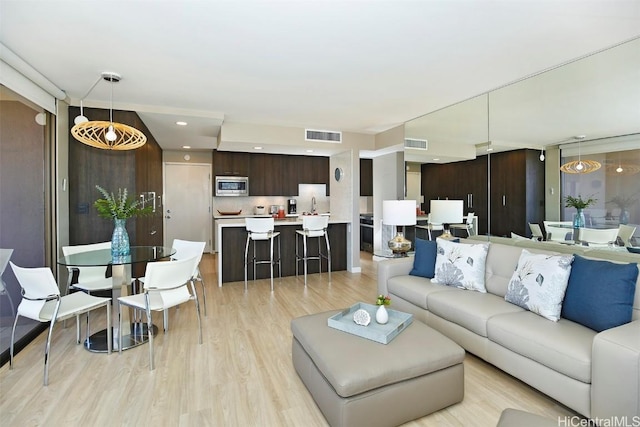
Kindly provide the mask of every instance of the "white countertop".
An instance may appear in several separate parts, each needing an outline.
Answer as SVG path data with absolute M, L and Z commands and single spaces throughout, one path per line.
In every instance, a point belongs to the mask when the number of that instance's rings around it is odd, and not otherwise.
M 250 216 L 243 217 L 235 216 L 231 217 L 227 216 L 222 216 L 224 217 L 215 219 L 224 219 L 224 221 L 217 221 L 217 228 L 230 227 L 244 227 L 245 223 L 244 218 L 248 217 Z M 292 217 L 282 219 L 276 218 L 274 222 L 276 226 L 303 225 L 302 216 Z M 338 223 L 351 223 L 351 220 L 342 220 L 334 219 L 330 217 L 329 220 L 329 224 Z M 260 216 L 253 216 L 256 217 L 262 217 Z

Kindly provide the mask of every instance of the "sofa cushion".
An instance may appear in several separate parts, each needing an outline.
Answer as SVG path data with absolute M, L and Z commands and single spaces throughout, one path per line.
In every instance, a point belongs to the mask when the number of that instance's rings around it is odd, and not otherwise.
M 509 284 L 505 300 L 556 322 L 560 317 L 563 300 L 571 270 L 571 263 L 574 255 L 560 255 L 534 254 L 523 248 L 518 264 Z
M 550 322 L 532 312 L 526 312 L 498 315 L 489 319 L 487 324 L 488 338 L 492 341 L 516 353 L 540 363 L 556 371 L 587 384 L 591 382 L 591 366 L 592 344 L 597 332 L 578 324 L 562 318 L 557 322 Z
M 429 309 L 428 304 L 428 297 L 432 292 L 453 291 L 458 290 L 444 285 L 432 283 L 430 279 L 408 275 L 390 277 L 387 283 L 387 289 L 389 294 L 394 295 L 415 305 L 423 309 Z
M 433 278 L 435 274 L 435 265 L 437 250 L 437 245 L 435 241 L 433 241 L 416 238 L 414 260 L 413 268 L 409 274 L 415 276 L 419 276 L 427 278 Z
M 470 292 L 464 290 L 460 290 L 456 292 L 443 292 L 433 293 L 428 296 L 428 301 L 429 311 L 438 316 L 463 327 L 483 337 L 487 337 L 487 331 L 486 326 L 487 320 L 496 315 L 500 314 L 518 312 L 523 312 L 523 309 L 507 302 L 502 298 L 488 293 Z
M 435 276 L 432 280 L 433 282 L 464 289 L 486 292 L 485 283 L 485 264 L 489 246 L 489 243 L 471 244 L 459 243 L 437 238 L 437 254 L 435 268 Z
M 592 260 L 576 255 L 574 259 L 562 309 L 562 317 L 575 321 L 598 332 L 630 322 L 632 318 L 634 296 L 638 274 L 637 264 L 621 264 L 600 260 Z

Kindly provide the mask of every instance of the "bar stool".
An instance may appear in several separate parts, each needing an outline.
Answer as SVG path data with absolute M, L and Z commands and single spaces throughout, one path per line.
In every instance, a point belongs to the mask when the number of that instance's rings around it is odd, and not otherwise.
M 329 278 L 329 282 L 331 282 L 331 253 L 327 230 L 329 216 L 303 216 L 303 230 L 296 230 L 297 235 L 296 238 L 296 276 L 298 276 L 298 264 L 301 260 L 304 264 L 304 275 L 305 287 L 307 284 L 307 264 L 308 260 L 318 260 L 319 264 L 319 272 L 322 273 L 322 259 L 327 259 Z M 318 238 L 318 256 L 309 256 L 307 250 L 307 238 Z M 303 244 L 303 255 L 301 256 L 298 249 L 298 235 L 302 236 Z M 326 252 L 324 255 L 321 250 L 321 240 L 324 236 L 326 247 Z
M 245 292 L 247 288 L 248 263 L 251 262 L 253 266 L 253 278 L 256 279 L 256 264 L 270 264 L 271 290 L 273 292 L 273 268 L 274 264 L 278 265 L 280 279 L 282 277 L 280 257 L 281 259 L 280 238 L 280 232 L 274 232 L 274 218 L 245 218 L 245 224 L 247 232 L 247 237 L 245 249 L 244 262 Z M 256 241 L 269 241 L 269 259 L 256 259 Z M 278 237 L 278 257 L 274 260 L 274 239 Z M 250 260 L 248 255 L 250 242 L 253 242 L 253 255 Z

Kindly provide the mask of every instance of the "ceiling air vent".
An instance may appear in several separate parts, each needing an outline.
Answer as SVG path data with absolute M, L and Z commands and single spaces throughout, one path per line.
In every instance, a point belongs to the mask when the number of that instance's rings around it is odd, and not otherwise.
M 414 149 L 427 150 L 427 140 L 421 139 L 412 139 L 408 138 L 404 140 L 404 147 Z
M 324 142 L 335 143 L 342 143 L 342 133 L 334 131 L 319 130 L 305 129 L 305 140 L 308 141 Z

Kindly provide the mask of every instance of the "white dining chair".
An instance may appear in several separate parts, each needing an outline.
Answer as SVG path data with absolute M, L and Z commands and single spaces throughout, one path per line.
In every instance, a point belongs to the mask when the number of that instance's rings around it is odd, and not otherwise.
M 570 221 L 543 221 L 544 228 L 547 236 L 546 240 L 563 242 L 571 239 L 573 235 L 572 222 Z
M 607 246 L 616 240 L 618 233 L 618 228 L 606 229 L 580 228 L 580 241 L 587 244 L 589 246 Z
M 529 223 L 529 227 L 531 231 L 533 240 L 538 240 L 540 241 L 545 240 L 544 237 L 542 230 L 539 224 L 533 223 Z
M 44 385 L 48 386 L 49 360 L 52 334 L 55 323 L 76 316 L 76 342 L 80 344 L 80 323 L 79 318 L 81 314 L 88 314 L 93 310 L 102 307 L 106 307 L 107 341 L 107 352 L 112 353 L 111 298 L 98 297 L 82 292 L 75 292 L 61 297 L 58 285 L 50 269 L 46 267 L 40 268 L 25 268 L 17 266 L 12 262 L 10 262 L 13 271 L 22 289 L 22 300 L 18 306 L 11 334 L 10 355 L 10 370 L 13 366 L 15 332 L 19 316 L 22 316 L 40 322 L 50 322 L 45 348 L 44 367 Z M 87 328 L 86 336 L 90 336 L 90 332 Z
M 473 212 L 469 212 L 466 217 L 464 223 L 460 224 L 451 224 L 449 229 L 461 229 L 467 231 L 467 237 L 470 237 L 476 234 L 475 231 L 475 215 Z
M 155 369 L 153 348 L 154 344 L 152 316 L 152 311 L 163 311 L 191 300 L 195 301 L 199 332 L 199 343 L 202 344 L 202 329 L 199 302 L 193 281 L 193 274 L 197 265 L 198 256 L 190 258 L 172 261 L 147 262 L 143 284 L 143 293 L 120 297 L 118 299 L 119 330 L 122 331 L 122 306 L 127 306 L 139 310 L 144 310 L 146 314 L 147 325 L 149 340 L 149 370 Z M 121 333 L 119 339 L 119 353 L 121 353 L 123 346 Z
M 432 233 L 432 231 L 444 231 L 444 225 L 442 224 L 436 223 L 432 223 L 431 220 L 431 214 L 430 212 L 427 216 L 427 228 L 429 239 L 429 240 L 433 240 Z
M 174 255 L 171 256 L 171 260 L 178 260 L 192 258 L 195 256 L 197 260 L 192 277 L 194 282 L 200 282 L 202 288 L 204 315 L 207 316 L 206 291 L 204 281 L 200 272 L 199 267 L 207 242 L 190 241 L 178 239 L 173 239 L 172 248 L 176 251 Z
M 71 266 L 66 267 L 68 271 L 67 292 L 71 289 L 81 290 L 90 294 L 95 292 L 113 289 L 113 279 L 107 276 L 107 267 L 103 266 L 83 266 L 81 267 Z M 62 246 L 63 256 L 67 256 L 80 253 L 98 250 L 105 250 L 111 248 L 111 241 L 99 243 L 67 246 Z M 75 271 L 77 274 L 77 281 L 73 284 Z
M 631 245 L 630 240 L 633 235 L 634 235 L 636 228 L 635 226 L 626 225 L 624 224 L 620 224 L 618 230 L 617 234 L 617 238 L 620 238 L 626 247 L 632 246 Z

